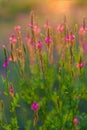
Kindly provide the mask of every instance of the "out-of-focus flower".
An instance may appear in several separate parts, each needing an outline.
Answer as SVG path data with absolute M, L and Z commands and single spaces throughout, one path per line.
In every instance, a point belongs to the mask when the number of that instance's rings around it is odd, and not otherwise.
M 43 45 L 41 41 L 39 41 L 36 45 L 37 48 L 41 49 Z
M 87 31 L 87 27 L 81 27 L 79 30 L 79 34 L 82 35 Z
M 11 61 L 16 62 L 17 61 L 17 57 L 15 55 L 15 58 L 14 56 L 12 60 L 12 56 L 10 56 L 8 60 Z
M 37 111 L 39 108 L 39 104 L 36 102 L 35 102 L 31 104 L 31 109 L 35 111 Z
M 85 62 L 81 62 L 76 64 L 76 68 L 83 68 L 85 64 L 83 63 Z
M 36 34 L 40 34 L 41 30 L 40 27 L 36 26 L 34 26 L 33 29 Z
M 13 36 L 15 35 L 11 35 L 11 37 L 9 39 L 10 43 L 16 43 L 17 41 L 17 39 Z
M 45 40 L 46 43 L 48 44 L 52 43 L 52 39 L 50 37 L 46 37 Z
M 84 52 L 87 52 L 87 43 L 83 43 L 82 46 Z
M 75 124 L 79 124 L 80 122 L 78 118 L 76 116 L 73 120 L 74 125 Z
M 45 23 L 44 26 L 44 28 L 51 28 L 51 26 L 47 23 Z
M 74 40 L 75 39 L 75 35 L 71 34 L 73 35 L 68 35 L 65 37 L 65 41 L 70 42 Z
M 57 31 L 63 32 L 64 30 L 64 25 L 58 25 L 56 29 L 57 29 Z
M 18 25 L 14 27 L 14 30 L 19 31 L 20 31 L 21 27 Z
M 28 41 L 28 44 L 31 40 L 31 39 L 28 35 L 25 39 L 27 43 Z
M 29 23 L 29 27 L 33 28 L 34 27 L 33 23 Z
M 9 91 L 10 94 L 13 98 L 14 96 L 14 89 L 12 85 L 11 84 Z
M 3 65 L 3 68 L 6 68 L 9 64 L 9 63 L 8 59 L 6 59 Z

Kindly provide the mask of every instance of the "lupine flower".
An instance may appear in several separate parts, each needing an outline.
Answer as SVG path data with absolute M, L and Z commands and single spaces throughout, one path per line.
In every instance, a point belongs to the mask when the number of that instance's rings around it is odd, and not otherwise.
M 6 68 L 8 66 L 9 62 L 7 59 L 6 59 L 3 65 L 3 68 Z
M 13 36 L 15 35 L 11 35 L 11 37 L 9 39 L 10 43 L 16 43 L 17 41 L 17 39 Z
M 74 40 L 75 39 L 75 35 L 71 34 L 73 35 L 68 35 L 65 37 L 65 41 L 70 42 Z
M 25 38 L 26 42 L 30 42 L 31 40 L 32 39 L 28 36 Z
M 46 37 L 45 40 L 46 43 L 48 44 L 52 43 L 52 39 L 50 37 Z
M 57 31 L 63 32 L 64 30 L 64 25 L 58 25 L 57 27 Z
M 35 111 L 37 111 L 39 108 L 39 104 L 35 102 L 31 104 L 31 109 Z
M 83 63 L 85 62 L 81 62 L 76 64 L 76 68 L 83 68 L 85 64 Z
M 40 41 L 35 45 L 40 49 L 41 49 L 43 45 L 41 41 Z
M 9 91 L 10 94 L 13 98 L 14 96 L 14 89 L 11 84 Z
M 75 124 L 79 124 L 80 123 L 78 118 L 76 116 L 73 120 L 74 125 Z
M 34 26 L 33 29 L 35 33 L 40 34 L 40 30 L 41 31 L 39 27 L 38 26 Z
M 18 25 L 14 27 L 14 30 L 19 31 L 20 31 L 21 27 Z

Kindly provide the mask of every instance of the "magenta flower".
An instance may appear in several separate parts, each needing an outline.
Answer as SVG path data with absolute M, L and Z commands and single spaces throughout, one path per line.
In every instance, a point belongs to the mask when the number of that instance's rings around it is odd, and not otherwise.
M 71 34 L 73 35 L 68 35 L 65 37 L 65 41 L 70 42 L 74 40 L 75 39 L 75 35 Z
M 14 27 L 14 30 L 19 31 L 20 31 L 21 27 L 18 25 Z
M 64 30 L 64 25 L 58 25 L 57 27 L 57 31 L 63 32 Z
M 73 120 L 74 125 L 75 124 L 79 124 L 80 123 L 78 118 L 76 116 Z
M 76 64 L 76 68 L 83 68 L 85 64 L 83 63 L 85 62 L 81 62 Z
M 37 111 L 39 108 L 39 104 L 35 102 L 31 104 L 31 109 L 35 111 Z
M 6 59 L 3 65 L 3 68 L 5 68 L 9 65 L 9 61 Z
M 15 35 L 11 35 L 11 37 L 9 39 L 10 43 L 16 43 L 17 41 L 17 39 L 13 36 Z
M 50 37 L 46 37 L 45 40 L 46 43 L 48 44 L 52 43 L 52 39 Z
M 37 49 L 41 49 L 43 45 L 41 41 L 40 41 L 35 45 L 39 48 Z

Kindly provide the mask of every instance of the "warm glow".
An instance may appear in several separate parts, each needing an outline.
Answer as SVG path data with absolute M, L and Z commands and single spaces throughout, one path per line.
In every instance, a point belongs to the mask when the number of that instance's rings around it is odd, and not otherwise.
M 71 1 L 73 0 L 50 0 L 49 5 L 49 9 L 56 13 L 58 12 L 63 13 L 68 12 L 70 9 L 74 1 L 75 0 Z

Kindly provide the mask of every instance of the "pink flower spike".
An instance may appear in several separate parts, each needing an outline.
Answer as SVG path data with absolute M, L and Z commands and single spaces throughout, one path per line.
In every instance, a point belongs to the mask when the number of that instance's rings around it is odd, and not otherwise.
M 12 85 L 11 84 L 9 91 L 10 94 L 13 98 L 14 96 L 14 89 Z
M 27 43 L 28 41 L 28 44 L 31 40 L 31 39 L 28 35 L 25 39 Z
M 76 116 L 73 120 L 74 125 L 75 124 L 79 124 L 80 122 Z
M 45 40 L 46 43 L 48 44 L 52 43 L 52 39 L 50 37 L 46 37 Z
M 38 103 L 35 102 L 31 104 L 31 109 L 35 111 L 36 111 L 40 108 L 39 107 Z
M 11 61 L 16 62 L 17 60 L 17 56 L 16 58 L 15 56 L 13 61 L 11 55 L 8 60 Z
M 39 49 L 41 49 L 43 45 L 42 42 L 39 41 L 36 45 Z
M 77 70 L 79 68 L 83 68 L 85 64 L 83 63 L 85 62 L 80 62 L 82 63 L 77 63 L 76 66 Z
M 15 35 L 11 35 L 11 37 L 9 39 L 10 43 L 16 43 L 17 41 L 17 39 L 13 36 Z
M 3 65 L 3 68 L 6 68 L 9 64 L 8 60 L 6 59 Z
M 39 27 L 38 26 L 34 26 L 33 31 L 34 29 L 34 33 L 35 32 L 38 34 L 40 34 L 41 31 Z
M 77 70 L 79 67 L 80 69 L 80 64 L 78 62 L 76 65 Z
M 85 67 L 84 66 L 84 62 L 81 62 L 80 65 L 81 68 Z
M 51 28 L 51 26 L 46 23 L 44 24 L 44 28 Z
M 18 25 L 14 27 L 14 30 L 19 31 L 20 31 L 21 27 Z
M 34 24 L 33 26 L 33 23 L 29 23 L 29 27 L 33 28 Z
M 71 34 L 73 35 L 68 35 L 65 37 L 65 41 L 69 42 L 74 40 L 75 39 L 75 35 Z
M 57 31 L 63 32 L 64 30 L 64 25 L 58 25 L 57 27 Z
M 83 43 L 82 45 L 84 53 L 85 52 L 87 52 L 87 43 Z

